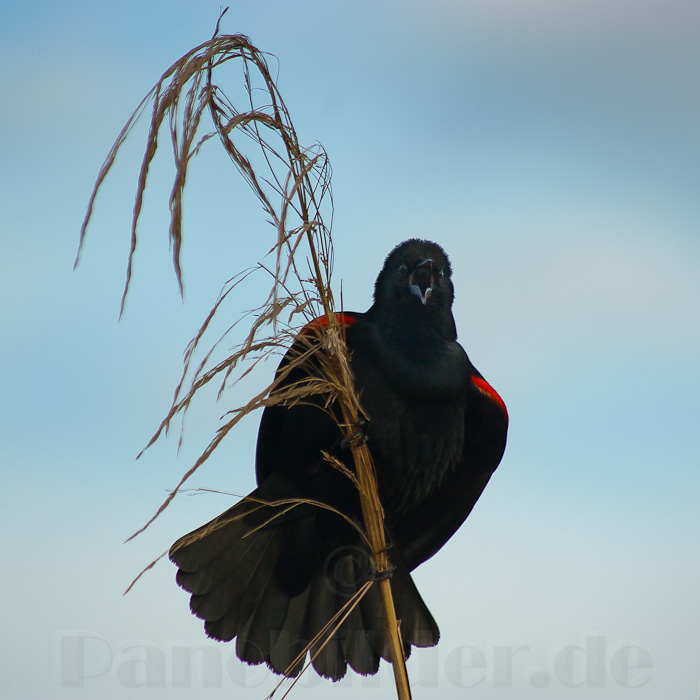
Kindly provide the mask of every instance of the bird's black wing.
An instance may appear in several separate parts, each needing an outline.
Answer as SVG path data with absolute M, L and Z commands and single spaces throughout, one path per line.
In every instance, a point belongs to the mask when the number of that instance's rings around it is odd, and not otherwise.
M 501 459 L 505 448 L 508 422 L 508 415 L 504 402 L 494 389 L 478 373 L 474 373 L 467 388 L 465 416 L 465 439 L 462 459 L 455 469 L 433 493 L 393 525 L 393 540 L 409 572 L 434 555 L 453 535 L 469 515 Z
M 342 436 L 336 420 L 323 408 L 326 402 L 324 396 L 313 396 L 291 406 L 279 405 L 269 406 L 264 410 L 258 434 L 256 454 L 256 476 L 258 484 L 263 484 L 273 473 L 283 473 L 295 479 L 306 480 L 310 472 L 317 471 L 322 460 L 321 451 L 333 452 Z M 303 341 L 316 327 L 325 325 L 325 316 L 308 323 L 300 333 L 298 339 L 286 353 L 277 370 L 278 375 L 288 367 L 308 347 Z M 317 364 L 312 356 L 302 364 L 290 371 L 281 388 L 285 388 L 317 372 Z M 337 313 L 339 321 L 346 326 L 353 325 L 363 314 L 353 312 Z

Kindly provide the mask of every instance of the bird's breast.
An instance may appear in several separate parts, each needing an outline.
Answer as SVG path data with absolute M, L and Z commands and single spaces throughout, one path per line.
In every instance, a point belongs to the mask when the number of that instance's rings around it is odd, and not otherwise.
M 365 405 L 370 417 L 368 428 L 369 445 L 376 467 L 382 504 L 389 515 L 399 517 L 428 497 L 458 465 L 464 448 L 464 407 L 455 402 L 405 401 L 387 391 L 379 402 L 374 401 L 368 396 Z
M 458 343 L 414 332 L 406 339 L 381 330 L 375 324 L 358 324 L 348 333 L 352 354 L 351 364 L 361 403 L 369 418 L 368 429 L 369 445 L 376 467 L 382 503 L 387 513 L 395 517 L 401 516 L 429 496 L 459 464 L 464 450 L 466 385 L 469 377 L 469 360 Z

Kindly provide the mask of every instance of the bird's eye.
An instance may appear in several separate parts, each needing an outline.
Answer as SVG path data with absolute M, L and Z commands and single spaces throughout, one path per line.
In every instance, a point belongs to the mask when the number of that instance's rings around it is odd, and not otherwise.
M 439 271 L 438 276 L 441 280 L 444 276 L 444 269 L 441 268 Z
M 398 268 L 398 271 L 400 275 L 404 275 L 407 273 L 408 269 L 406 265 L 405 264 L 401 264 Z

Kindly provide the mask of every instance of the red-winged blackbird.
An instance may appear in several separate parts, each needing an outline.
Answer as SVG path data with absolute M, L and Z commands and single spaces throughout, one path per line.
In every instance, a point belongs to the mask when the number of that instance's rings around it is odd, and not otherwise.
M 302 662 L 289 666 L 309 642 L 316 672 L 335 680 L 344 676 L 348 664 L 360 674 L 376 673 L 380 657 L 389 658 L 382 604 L 377 585 L 373 585 L 326 645 L 316 637 L 373 573 L 366 546 L 352 525 L 337 513 L 310 503 L 262 505 L 283 499 L 304 499 L 323 502 L 361 524 L 359 499 L 353 482 L 321 456 L 322 449 L 351 467 L 352 461 L 335 419 L 318 404 L 277 405 L 264 410 L 258 436 L 256 462 L 257 489 L 213 521 L 175 542 L 169 554 L 178 567 L 177 582 L 191 593 L 191 611 L 204 620 L 208 636 L 224 641 L 237 637 L 236 652 L 247 663 L 267 663 L 274 672 L 298 675 Z M 380 496 L 386 515 L 392 590 L 406 654 L 412 646 L 432 646 L 438 642 L 439 630 L 413 583 L 409 572 L 435 554 L 466 519 L 500 460 L 505 447 L 508 417 L 504 402 L 471 363 L 457 340 L 452 311 L 453 289 L 449 259 L 436 243 L 413 239 L 400 244 L 389 255 L 376 281 L 373 306 L 364 314 L 342 313 L 356 388 L 368 419 L 364 429 L 376 468 Z M 288 383 L 313 372 L 313 364 L 291 371 Z M 294 345 L 279 365 L 285 367 L 294 351 Z

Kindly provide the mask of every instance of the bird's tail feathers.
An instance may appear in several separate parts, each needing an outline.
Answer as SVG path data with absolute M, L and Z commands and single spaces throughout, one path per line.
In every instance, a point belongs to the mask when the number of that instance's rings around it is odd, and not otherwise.
M 345 675 L 348 665 L 362 675 L 377 673 L 380 658 L 390 659 L 383 604 L 378 585 L 372 578 L 369 553 L 353 529 L 346 527 L 344 541 L 333 541 L 323 534 L 338 529 L 325 526 L 329 513 L 313 507 L 290 514 L 286 505 L 267 506 L 254 499 L 245 499 L 214 520 L 177 541 L 170 550 L 170 557 L 178 566 L 177 582 L 191 594 L 191 611 L 204 620 L 208 636 L 225 642 L 236 638 L 236 654 L 250 664 L 266 663 L 276 673 L 296 677 L 304 667 L 307 651 L 317 673 L 337 681 Z M 391 586 L 406 656 L 413 646 L 432 646 L 438 642 L 439 630 L 405 567 L 398 562 L 391 576 Z

